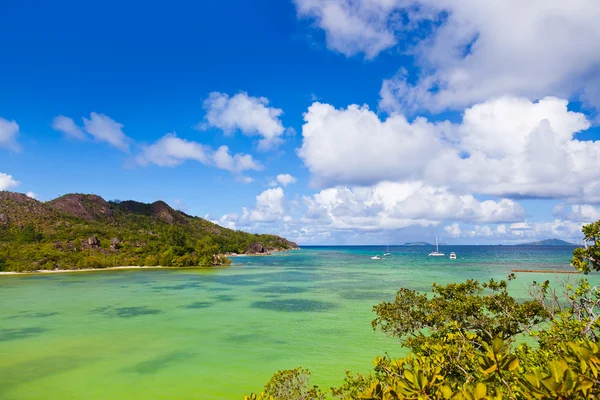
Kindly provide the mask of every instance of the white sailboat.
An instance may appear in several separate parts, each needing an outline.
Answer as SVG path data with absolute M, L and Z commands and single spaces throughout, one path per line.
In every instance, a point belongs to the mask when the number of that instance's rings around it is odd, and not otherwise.
M 436 251 L 430 253 L 429 256 L 439 257 L 440 256 L 445 256 L 445 254 L 440 252 L 439 253 L 438 239 L 436 236 Z
M 391 256 L 391 252 L 390 251 L 389 246 L 388 244 L 386 252 L 382 255 L 386 256 Z

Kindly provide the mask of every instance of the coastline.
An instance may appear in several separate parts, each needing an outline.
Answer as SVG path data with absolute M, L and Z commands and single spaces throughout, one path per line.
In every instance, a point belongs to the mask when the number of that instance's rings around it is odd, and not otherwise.
M 158 266 L 122 266 L 98 268 L 70 269 L 39 270 L 19 272 L 15 271 L 0 271 L 0 276 L 21 275 L 49 274 L 58 273 L 87 272 L 114 270 L 141 269 L 188 269 L 211 268 L 218 268 L 222 265 L 215 265 L 211 267 L 192 266 L 188 267 Z M 282 253 L 294 250 L 298 250 L 301 248 L 292 248 L 294 249 L 280 250 L 275 250 L 268 253 L 244 254 L 222 254 L 218 256 L 230 257 L 251 256 L 268 256 L 273 254 L 271 253 Z
M 43 270 L 37 270 L 20 272 L 12 271 L 0 271 L 0 275 L 21 275 L 44 274 L 62 273 L 81 272 L 89 272 L 96 271 L 115 270 L 138 269 L 158 269 L 177 268 L 181 268 L 179 267 L 150 266 L 117 266 L 115 267 L 96 268 L 74 269 L 65 269 Z

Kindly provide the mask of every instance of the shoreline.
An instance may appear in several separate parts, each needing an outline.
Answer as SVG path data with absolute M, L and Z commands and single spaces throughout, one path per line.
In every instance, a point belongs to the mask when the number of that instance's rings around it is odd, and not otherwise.
M 517 273 L 543 273 L 564 274 L 579 274 L 582 273 L 578 271 L 558 270 L 534 270 L 518 269 L 514 269 L 510 272 Z
M 61 273 L 80 272 L 90 272 L 97 271 L 116 270 L 139 269 L 164 269 L 171 268 L 184 269 L 181 267 L 175 267 L 153 266 L 117 266 L 115 267 L 95 268 L 73 269 L 64 269 L 44 270 L 22 271 L 24 272 L 10 271 L 0 271 L 0 276 L 5 275 L 22 275 L 45 274 Z
M 104 271 L 111 270 L 143 269 L 196 269 L 215 268 L 224 267 L 221 265 L 215 265 L 210 267 L 195 266 L 185 267 L 161 266 L 121 266 L 98 268 L 68 269 L 41 270 L 25 271 L 21 272 L 13 271 L 0 271 L 0 276 L 28 275 L 61 273 L 84 272 Z M 294 250 L 299 250 L 299 248 L 293 248 L 295 249 L 280 250 L 276 250 L 270 253 L 244 254 L 222 254 L 218 256 L 230 257 L 251 256 L 268 256 L 273 254 L 271 253 L 282 253 Z

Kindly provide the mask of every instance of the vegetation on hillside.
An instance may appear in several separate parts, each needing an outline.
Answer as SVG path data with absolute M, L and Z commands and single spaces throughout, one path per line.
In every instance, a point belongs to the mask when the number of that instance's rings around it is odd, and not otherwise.
M 347 374 L 344 385 L 331 389 L 331 395 L 341 399 L 393 400 L 398 399 L 453 399 L 457 400 L 510 399 L 583 399 L 600 398 L 600 291 L 585 279 L 574 282 L 565 281 L 553 288 L 548 282 L 532 283 L 529 300 L 519 301 L 508 294 L 509 285 L 515 277 L 511 274 L 506 281 L 490 281 L 482 283 L 473 280 L 443 286 L 434 284 L 430 295 L 407 289 L 400 289 L 393 301 L 374 306 L 376 316 L 372 323 L 373 327 L 397 338 L 410 352 L 408 356 L 397 359 L 378 357 L 370 374 Z M 301 398 L 307 400 L 323 399 L 326 393 L 309 383 L 310 371 L 299 369 L 279 371 L 266 386 L 263 393 L 249 395 L 246 399 L 294 400 Z M 575 250 L 572 265 L 581 272 L 600 271 L 600 221 L 583 228 L 586 246 Z
M 228 264 L 230 260 L 220 255 L 228 253 L 265 252 L 295 248 L 296 244 L 274 235 L 259 235 L 226 229 L 201 218 L 191 216 L 173 209 L 163 202 L 148 204 L 131 201 L 117 201 L 107 202 L 98 196 L 77 194 L 64 196 L 46 203 L 35 200 L 21 194 L 0 191 L 0 271 L 22 271 L 46 269 L 72 269 L 138 265 L 143 266 L 204 266 Z

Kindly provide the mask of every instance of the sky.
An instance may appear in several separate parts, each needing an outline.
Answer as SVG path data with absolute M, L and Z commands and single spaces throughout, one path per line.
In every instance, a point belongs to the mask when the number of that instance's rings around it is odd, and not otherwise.
M 237 230 L 278 234 L 302 244 L 398 244 L 415 241 L 473 244 L 514 243 L 553 238 L 581 243 L 581 226 L 600 219 L 600 33 L 600 2 L 593 0 L 506 0 L 498 3 L 467 0 L 221 0 L 153 2 L 107 0 L 102 2 L 5 0 L 2 4 L 0 79 L 0 190 L 18 191 L 45 202 L 66 193 L 93 193 L 110 200 L 166 201 L 175 208 Z

